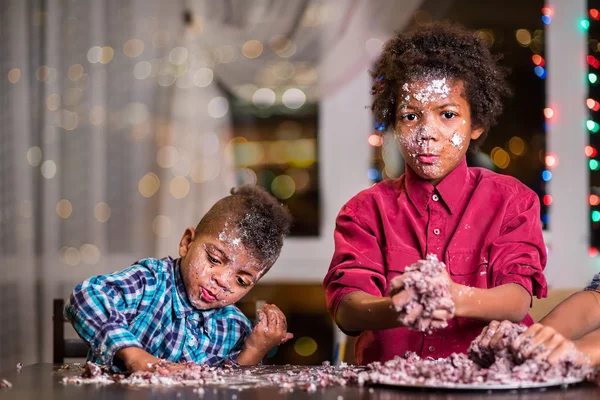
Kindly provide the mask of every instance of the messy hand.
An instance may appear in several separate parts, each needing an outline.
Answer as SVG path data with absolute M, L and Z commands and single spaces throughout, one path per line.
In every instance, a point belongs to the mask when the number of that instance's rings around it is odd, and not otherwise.
M 410 325 L 419 318 L 423 319 L 424 325 L 435 329 L 447 327 L 447 320 L 453 318 L 453 313 L 446 308 L 435 310 L 430 317 L 422 318 L 423 306 L 419 303 L 415 303 L 406 313 L 403 311 L 398 311 L 399 317 L 408 325 Z M 417 297 L 413 288 L 409 288 L 405 289 L 404 282 L 406 275 L 401 275 L 394 278 L 390 281 L 390 294 L 393 306 L 395 310 L 402 310 L 406 305 Z M 449 279 L 446 273 L 442 279 Z
M 546 360 L 552 364 L 556 364 L 569 355 L 573 355 L 575 363 L 583 364 L 588 362 L 587 358 L 576 347 L 574 343 L 566 338 L 552 327 L 539 324 L 535 324 L 530 327 L 514 341 L 512 346 L 514 350 L 520 350 L 523 355 L 527 358 L 533 355 L 535 359 Z M 523 345 L 530 337 L 531 339 L 530 343 Z
M 507 320 L 500 322 L 493 319 L 482 331 L 482 338 L 479 347 L 488 347 L 492 349 L 496 349 L 501 350 L 504 346 L 504 342 L 503 340 L 513 323 Z
M 118 351 L 115 356 L 123 360 L 125 364 L 127 371 L 131 372 L 142 371 L 154 371 L 158 368 L 165 368 L 171 371 L 185 368 L 184 365 L 165 361 L 150 354 L 142 349 L 135 347 L 128 347 L 130 348 L 125 348 Z
M 287 322 L 285 316 L 276 305 L 265 304 L 262 310 L 257 310 L 259 321 L 247 339 L 245 344 L 246 348 L 254 349 L 260 353 L 266 354 L 270 349 L 283 343 L 294 337 L 293 334 L 287 332 Z

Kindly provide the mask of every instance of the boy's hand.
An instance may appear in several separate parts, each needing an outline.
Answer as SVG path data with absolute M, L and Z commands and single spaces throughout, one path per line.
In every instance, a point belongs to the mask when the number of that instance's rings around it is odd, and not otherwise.
M 390 294 L 393 307 L 397 310 L 402 308 L 412 300 L 416 299 L 416 294 L 412 288 L 404 289 L 404 283 L 405 275 L 401 275 L 393 278 L 390 282 Z M 431 318 L 424 318 L 427 325 L 435 329 L 443 328 L 447 326 L 447 321 L 455 316 L 447 309 L 440 309 L 433 312 Z M 418 319 L 422 317 L 423 307 L 421 304 L 416 304 L 409 312 L 404 320 L 409 325 Z M 445 271 L 445 275 L 452 286 L 452 282 Z
M 249 349 L 253 349 L 264 356 L 268 351 L 274 347 L 284 343 L 293 337 L 293 334 L 287 332 L 287 322 L 285 316 L 276 305 L 265 304 L 263 309 L 257 310 L 259 321 L 246 341 L 245 346 Z
M 500 349 L 503 347 L 503 343 L 502 339 L 505 337 L 505 333 L 508 332 L 508 327 L 512 326 L 512 322 L 505 320 L 501 322 L 494 320 L 489 323 L 482 331 L 483 336 L 479 345 L 482 347 L 488 347 L 494 349 Z
M 130 372 L 143 371 L 155 371 L 157 367 L 162 367 L 172 371 L 185 368 L 185 366 L 180 364 L 165 362 L 165 361 L 150 354 L 141 348 L 133 347 L 129 347 L 118 350 L 115 356 L 124 361 L 126 369 Z
M 542 351 L 535 355 L 536 359 L 546 360 L 552 364 L 556 364 L 564 359 L 568 355 L 573 355 L 575 363 L 584 364 L 589 362 L 583 353 L 578 350 L 573 342 L 567 339 L 553 328 L 549 326 L 545 326 L 538 323 L 531 326 L 521 335 L 515 340 L 512 346 L 516 351 L 520 349 L 525 357 L 529 357 L 531 354 L 535 354 L 537 349 Z M 531 338 L 530 344 L 522 347 L 523 343 L 527 338 Z

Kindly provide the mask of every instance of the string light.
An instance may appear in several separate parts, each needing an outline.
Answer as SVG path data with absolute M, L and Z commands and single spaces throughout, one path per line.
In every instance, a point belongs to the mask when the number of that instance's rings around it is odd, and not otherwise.
M 558 161 L 556 156 L 552 154 L 548 154 L 545 158 L 545 161 L 547 168 L 551 169 L 557 166 Z
M 532 56 L 532 59 L 533 63 L 537 66 L 543 67 L 545 65 L 545 61 L 543 57 L 538 54 L 536 54 Z
M 544 195 L 543 200 L 544 205 L 548 206 L 552 204 L 553 198 L 552 200 L 552 196 L 548 195 Z
M 542 178 L 545 182 L 549 182 L 552 178 L 552 173 L 548 170 L 544 170 L 542 173 Z
M 591 194 L 589 197 L 589 202 L 591 206 L 596 206 L 600 204 L 600 197 L 594 194 Z
M 581 19 L 580 22 L 580 26 L 584 29 L 582 30 L 586 31 L 588 30 L 590 25 L 589 20 L 585 19 Z
M 590 159 L 589 162 L 589 168 L 593 171 L 597 171 L 599 168 L 600 170 L 600 163 L 596 160 L 594 159 Z
M 586 104 L 588 108 L 594 111 L 596 111 L 600 110 L 600 103 L 599 103 L 595 100 L 591 98 L 589 98 L 586 100 Z
M 590 16 L 595 20 L 599 20 L 600 18 L 600 12 L 596 9 L 590 9 L 589 12 Z
M 588 79 L 590 83 L 595 84 L 597 82 L 598 78 L 596 74 L 594 73 L 589 73 L 588 75 Z
M 598 132 L 600 129 L 600 125 L 596 122 L 592 120 L 587 120 L 586 122 L 586 126 L 588 130 L 594 133 Z
M 546 78 L 546 71 L 543 67 L 539 66 L 537 66 L 534 68 L 534 72 L 539 78 L 544 79 Z
M 587 57 L 587 61 L 589 65 L 597 69 L 598 68 L 600 67 L 600 61 L 593 56 L 592 55 L 588 55 Z
M 591 212 L 592 221 L 595 222 L 600 222 L 600 211 L 596 210 L 595 210 Z
M 546 119 L 551 119 L 554 115 L 554 111 L 553 109 L 548 107 L 544 109 L 544 115 Z
M 597 256 L 599 252 L 597 248 L 593 247 L 592 246 L 589 250 L 589 256 L 593 258 Z
M 587 145 L 589 146 L 585 146 L 585 150 L 584 151 L 586 156 L 593 158 L 594 157 L 598 154 L 597 149 L 594 148 L 594 147 Z

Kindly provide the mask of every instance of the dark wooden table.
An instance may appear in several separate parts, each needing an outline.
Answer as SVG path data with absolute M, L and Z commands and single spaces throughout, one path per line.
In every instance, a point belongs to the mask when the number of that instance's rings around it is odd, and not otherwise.
M 203 398 L 193 392 L 193 388 L 156 388 L 130 387 L 115 385 L 65 385 L 60 382 L 65 374 L 57 371 L 59 366 L 51 364 L 36 364 L 22 368 L 20 372 L 16 370 L 1 372 L 0 376 L 13 384 L 12 388 L 0 390 L 0 399 L 30 400 L 47 399 L 69 399 L 86 400 L 109 399 L 113 400 L 162 399 L 244 400 L 256 399 L 273 400 L 278 398 L 292 400 L 308 399 L 317 400 L 321 399 L 348 400 L 358 399 L 365 400 L 408 400 L 417 399 L 440 400 L 466 399 L 521 400 L 583 400 L 600 399 L 600 388 L 587 384 L 564 389 L 559 388 L 542 391 L 536 390 L 515 392 L 497 391 L 490 393 L 485 392 L 439 391 L 410 390 L 380 386 L 374 387 L 335 387 L 321 390 L 311 393 L 296 390 L 290 393 L 281 393 L 277 387 L 265 387 L 240 391 L 234 389 L 220 388 L 216 389 L 206 388 Z

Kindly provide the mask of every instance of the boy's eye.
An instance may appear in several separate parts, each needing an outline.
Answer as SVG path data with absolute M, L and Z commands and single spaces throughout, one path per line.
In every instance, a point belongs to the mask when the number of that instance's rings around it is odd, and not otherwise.
M 406 121 L 413 121 L 417 119 L 417 115 L 414 113 L 408 113 L 410 114 L 405 114 L 401 116 L 402 119 Z
M 251 285 L 245 281 L 240 277 L 237 277 L 237 282 L 242 286 L 247 287 Z
M 220 261 L 217 259 L 213 257 L 209 254 L 207 252 L 207 257 L 210 263 L 215 264 L 215 265 L 220 264 Z
M 457 116 L 454 112 L 446 111 L 441 114 L 447 119 L 451 119 Z

